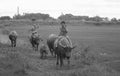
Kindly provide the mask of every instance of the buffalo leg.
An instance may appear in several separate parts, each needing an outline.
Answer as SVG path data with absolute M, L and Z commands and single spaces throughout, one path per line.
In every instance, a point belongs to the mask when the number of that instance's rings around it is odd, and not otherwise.
M 59 65 L 59 56 L 57 56 L 57 60 L 56 65 Z
M 54 57 L 58 56 L 57 55 L 55 51 L 54 53 Z
M 41 53 L 41 58 L 40 56 L 41 60 L 43 57 L 43 53 Z
M 14 47 L 14 43 L 11 39 L 11 46 Z
M 36 52 L 37 50 L 37 45 L 34 46 L 35 50 Z
M 33 50 L 35 50 L 35 44 L 32 43 Z
M 15 41 L 15 48 L 16 46 L 16 39 Z
M 16 41 L 14 41 L 14 47 L 16 47 Z
M 15 47 L 15 41 L 13 41 L 13 47 Z
M 68 58 L 67 57 L 68 65 L 70 64 L 70 59 Z
M 32 47 L 34 47 L 34 44 L 32 42 Z
M 52 56 L 56 57 L 56 55 L 53 49 L 50 49 L 50 52 Z
M 15 47 L 15 41 L 13 41 L 13 47 Z
M 50 52 L 53 57 L 52 49 L 49 47 Z
M 12 40 L 10 40 L 11 42 L 11 48 L 12 46 Z
M 53 51 L 54 50 L 50 49 L 51 54 L 53 57 Z
M 61 55 L 60 58 L 60 68 L 63 64 L 63 59 Z
M 38 43 L 36 46 L 36 51 L 38 51 Z
M 44 53 L 44 57 L 47 58 L 47 53 Z

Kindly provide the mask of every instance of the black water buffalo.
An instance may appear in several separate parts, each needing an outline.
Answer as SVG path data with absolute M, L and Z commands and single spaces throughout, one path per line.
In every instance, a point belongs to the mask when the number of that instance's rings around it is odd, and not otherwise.
M 11 46 L 14 47 L 16 47 L 17 37 L 17 32 L 15 31 L 11 31 L 9 35 L 9 38 L 11 42 Z
M 57 60 L 56 65 L 59 65 L 59 61 L 60 62 L 60 66 L 64 65 L 63 64 L 63 59 L 65 59 L 65 57 L 68 61 L 68 65 L 70 62 L 71 51 L 77 46 L 69 47 L 64 47 L 58 43 L 57 44 L 57 48 L 55 45 L 56 40 L 60 37 L 54 34 L 51 35 L 50 35 L 47 41 L 48 46 L 52 55 L 53 55 L 53 53 L 57 56 Z M 64 42 L 64 39 L 61 38 L 63 40 Z M 67 44 L 66 41 L 65 44 Z M 66 38 L 65 41 L 66 40 L 67 40 Z
M 52 56 L 55 56 L 54 48 L 54 44 L 55 40 L 59 37 L 57 35 L 53 34 L 51 34 L 47 40 L 47 44 L 49 49 Z
M 71 47 L 64 47 L 58 44 L 57 45 L 56 49 L 55 47 L 55 52 L 57 56 L 57 60 L 56 65 L 59 65 L 59 62 L 61 67 L 63 64 L 63 59 L 65 59 L 66 58 L 68 62 L 69 65 L 70 63 L 71 51 L 77 46 Z
M 34 37 L 31 36 L 29 40 L 30 40 L 30 44 L 31 43 L 34 50 L 37 51 L 38 51 L 38 48 L 40 41 L 43 41 L 41 37 L 38 35 L 38 36 L 34 38 Z

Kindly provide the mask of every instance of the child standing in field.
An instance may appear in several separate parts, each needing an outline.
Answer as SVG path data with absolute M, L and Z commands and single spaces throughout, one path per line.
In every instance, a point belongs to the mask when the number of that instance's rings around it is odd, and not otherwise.
M 45 44 L 43 42 L 40 48 L 40 52 L 41 56 L 40 58 L 47 57 L 45 56 L 49 53 L 47 53 L 47 48 Z

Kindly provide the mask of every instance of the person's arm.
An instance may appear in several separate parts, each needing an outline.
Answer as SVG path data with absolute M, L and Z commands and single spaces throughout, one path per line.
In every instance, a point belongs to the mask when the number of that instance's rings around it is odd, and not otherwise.
M 63 27 L 63 31 L 66 33 L 68 33 L 68 29 L 65 27 Z

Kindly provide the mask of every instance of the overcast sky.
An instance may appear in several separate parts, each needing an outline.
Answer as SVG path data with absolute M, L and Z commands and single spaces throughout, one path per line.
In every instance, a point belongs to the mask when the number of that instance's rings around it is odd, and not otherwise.
M 2 16 L 7 15 L 12 16 L 17 13 L 17 6 L 19 6 L 20 12 L 20 14 L 27 13 L 38 13 L 38 12 L 40 13 L 51 14 L 49 15 L 53 17 L 56 18 L 62 14 L 60 13 L 67 14 L 65 13 L 70 13 L 74 15 L 83 15 L 94 16 L 98 15 L 102 17 L 107 17 L 111 18 L 113 17 L 120 18 L 120 0 L 0 0 L 0 16 Z

